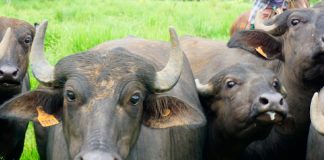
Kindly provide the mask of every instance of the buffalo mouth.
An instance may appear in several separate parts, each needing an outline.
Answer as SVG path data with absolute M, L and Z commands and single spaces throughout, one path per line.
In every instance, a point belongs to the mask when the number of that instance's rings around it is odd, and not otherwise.
M 282 124 L 286 116 L 285 115 L 285 114 L 275 111 L 268 111 L 260 113 L 255 116 L 255 120 L 257 124 L 264 125 Z
M 5 88 L 15 88 L 20 87 L 21 83 L 18 81 L 9 80 L 5 81 L 0 81 L 0 87 Z

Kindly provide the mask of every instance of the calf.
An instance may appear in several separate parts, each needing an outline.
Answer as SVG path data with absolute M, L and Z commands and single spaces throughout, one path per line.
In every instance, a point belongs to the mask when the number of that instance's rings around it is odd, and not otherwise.
M 268 136 L 274 124 L 281 124 L 286 116 L 288 111 L 288 107 L 283 97 L 285 94 L 283 87 L 273 72 L 267 69 L 253 66 L 248 64 L 237 64 L 222 70 L 210 79 L 207 85 L 200 87 L 200 99 L 207 113 L 208 129 L 205 151 L 205 155 L 207 159 L 225 159 L 223 160 L 237 159 L 244 151 L 247 146 L 253 141 L 263 139 Z
M 244 151 L 247 146 L 254 141 L 263 139 L 269 135 L 273 125 L 282 123 L 286 116 L 288 111 L 288 107 L 284 99 L 285 94 L 285 90 L 279 81 L 277 76 L 270 70 L 263 67 L 243 63 L 245 59 L 258 59 L 252 55 L 248 54 L 237 55 L 241 60 L 235 61 L 231 55 L 236 53 L 245 52 L 239 49 L 231 49 L 227 48 L 225 43 L 207 40 L 191 37 L 185 37 L 181 39 L 181 43 L 188 57 L 196 79 L 200 100 L 205 110 L 207 116 L 208 128 L 205 150 L 205 157 L 208 159 L 237 159 Z M 200 46 L 191 48 L 188 46 Z
M 12 18 L 0 17 L 0 36 L 2 39 L 0 45 L 0 104 L 2 104 L 6 101 L 18 94 L 22 92 L 26 92 L 29 88 L 29 78 L 27 73 L 26 73 L 28 65 L 28 58 L 30 50 L 34 35 L 34 27 L 28 23 L 24 21 Z M 10 160 L 13 159 L 19 159 L 23 149 L 25 133 L 27 129 L 28 121 L 7 119 L 0 118 L 0 160 L 2 156 L 2 158 Z

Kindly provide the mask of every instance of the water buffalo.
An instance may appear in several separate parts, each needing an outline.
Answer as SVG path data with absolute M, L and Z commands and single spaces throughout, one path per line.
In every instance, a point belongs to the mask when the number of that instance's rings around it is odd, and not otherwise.
M 280 79 L 286 88 L 288 93 L 287 102 L 289 106 L 289 111 L 291 115 L 283 125 L 275 128 L 268 138 L 263 141 L 256 142 L 250 145 L 246 153 L 247 157 L 252 157 L 256 159 L 305 159 L 307 136 L 310 122 L 309 113 L 309 107 L 313 93 L 320 90 L 323 85 L 324 71 L 324 63 L 323 59 L 324 47 L 324 10 L 317 8 L 309 8 L 307 9 L 299 9 L 289 10 L 268 21 L 261 28 L 268 32 L 260 31 L 242 31 L 232 36 L 228 44 L 229 47 L 237 47 L 259 55 L 255 48 L 262 48 L 265 59 L 278 59 L 274 61 L 269 61 L 269 65 L 276 70 Z
M 237 159 L 244 151 L 247 146 L 252 142 L 256 140 L 263 139 L 269 134 L 273 125 L 282 123 L 288 112 L 288 106 L 283 98 L 286 94 L 284 88 L 280 83 L 276 75 L 270 70 L 266 68 L 244 63 L 244 59 L 259 59 L 252 55 L 245 53 L 241 55 L 236 55 L 242 59 L 239 61 L 232 60 L 233 56 L 226 56 L 228 55 L 245 52 L 239 49 L 231 49 L 226 47 L 226 43 L 220 41 L 216 46 L 214 41 L 191 37 L 182 37 L 181 43 L 193 69 L 201 102 L 205 110 L 207 117 L 207 134 L 205 150 L 205 155 L 206 159 Z M 188 46 L 197 46 L 192 48 Z
M 7 100 L 20 93 L 29 90 L 29 78 L 27 73 L 26 73 L 28 65 L 28 57 L 33 39 L 34 33 L 35 31 L 33 26 L 26 22 L 21 20 L 10 18 L 0 17 L 0 36 L 2 39 L 0 45 L 0 104 L 2 104 Z M 2 158 L 10 160 L 13 159 L 19 159 L 23 149 L 25 133 L 27 129 L 28 121 L 20 120 L 11 120 L 0 118 L 0 159 Z
M 324 131 L 323 124 L 324 120 L 323 115 L 324 93 L 324 89 L 322 88 L 320 92 L 321 93 L 315 93 L 312 99 L 310 111 L 311 122 L 308 138 L 307 155 L 306 160 L 311 160 L 324 159 L 324 155 L 323 151 L 324 147 Z
M 22 94 L 6 102 L 0 109 L 0 115 L 8 118 L 39 119 L 39 110 L 53 115 L 63 123 L 49 128 L 47 152 L 47 159 L 118 160 L 123 159 L 202 159 L 202 147 L 204 132 L 204 125 L 206 121 L 197 94 L 191 69 L 181 50 L 175 31 L 170 28 L 171 46 L 164 42 L 157 42 L 134 38 L 127 38 L 106 43 L 88 51 L 68 56 L 60 60 L 54 67 L 50 66 L 44 58 L 43 47 L 44 34 L 47 22 L 41 24 L 37 30 L 31 53 L 31 67 L 35 76 L 45 87 Z M 20 104 L 24 104 L 24 108 L 19 108 Z M 166 58 L 169 52 L 169 60 Z M 133 47 L 134 50 L 127 51 Z

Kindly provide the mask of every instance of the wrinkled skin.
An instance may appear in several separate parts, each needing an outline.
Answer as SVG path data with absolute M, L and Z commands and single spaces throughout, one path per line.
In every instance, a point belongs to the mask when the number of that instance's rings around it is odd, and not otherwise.
M 7 100 L 20 93 L 29 90 L 29 79 L 26 73 L 28 64 L 28 56 L 35 31 L 33 26 L 28 23 L 24 21 L 5 17 L 0 17 L 0 38 L 2 39 L 6 31 L 9 26 L 12 30 L 12 34 L 9 39 L 9 44 L 3 52 L 2 56 L 0 58 L 0 104 L 2 104 Z M 25 133 L 27 129 L 28 122 L 20 120 L 10 120 L 0 118 L 0 157 L 2 157 L 9 160 L 14 159 L 19 159 L 23 149 Z
M 200 99 L 207 115 L 208 127 L 208 131 L 205 149 L 205 155 L 206 159 L 236 159 L 243 153 L 245 148 L 252 142 L 256 140 L 263 139 L 269 134 L 274 124 L 281 123 L 288 111 L 288 107 L 282 95 L 285 94 L 283 87 L 277 79 L 274 73 L 264 67 L 256 67 L 250 64 L 241 64 L 246 59 L 259 61 L 255 56 L 245 53 L 245 51 L 238 49 L 233 49 L 227 48 L 225 42 L 218 42 L 192 37 L 182 37 L 181 44 L 185 52 L 188 57 L 196 78 L 203 84 L 210 84 L 214 90 L 210 93 L 200 92 Z M 266 113 L 273 110 L 276 114 L 274 122 Z M 238 62 L 234 56 L 234 54 L 242 54 L 237 56 L 241 58 Z M 264 107 L 269 103 L 272 107 Z M 263 98 L 269 102 L 263 103 Z
M 250 10 L 241 14 L 233 23 L 230 29 L 230 35 L 232 35 L 236 32 L 243 30 L 249 29 L 249 25 L 248 22 L 251 10 L 250 12 Z M 295 2 L 288 6 L 289 9 L 298 8 L 307 8 L 309 7 L 309 3 L 308 0 L 295 0 Z
M 255 142 L 248 147 L 245 158 L 248 159 L 304 159 L 306 155 L 306 143 L 310 120 L 309 115 L 309 108 L 311 99 L 314 92 L 319 91 L 324 84 L 323 81 L 324 72 L 323 68 L 324 64 L 323 60 L 324 46 L 323 33 L 324 35 L 324 11 L 319 8 L 310 9 L 301 9 L 289 10 L 281 14 L 267 23 L 275 28 L 267 33 L 262 31 L 242 31 L 234 35 L 228 44 L 229 47 L 241 48 L 257 55 L 258 55 L 254 48 L 261 47 L 266 54 L 268 59 L 278 59 L 275 61 L 270 61 L 270 68 L 274 68 L 278 74 L 280 80 L 286 88 L 288 93 L 287 100 L 290 114 L 283 126 L 274 128 L 269 137 L 262 141 Z
M 41 88 L 37 90 L 29 92 L 11 100 L 1 107 L 0 112 L 2 116 L 30 119 L 35 119 L 35 106 L 42 106 L 46 112 L 53 114 L 62 120 L 62 124 L 48 128 L 47 159 L 148 159 L 202 159 L 202 148 L 205 120 L 195 88 L 192 73 L 186 60 L 179 82 L 171 90 L 157 94 L 151 88 L 155 72 L 163 68 L 167 60 L 166 54 L 170 51 L 170 46 L 164 42 L 155 42 L 134 38 L 126 38 L 119 40 L 105 43 L 89 51 L 69 56 L 62 59 L 55 65 L 55 83 L 50 87 Z M 16 110 L 20 103 L 28 104 L 25 111 Z M 117 48 L 122 46 L 125 48 Z

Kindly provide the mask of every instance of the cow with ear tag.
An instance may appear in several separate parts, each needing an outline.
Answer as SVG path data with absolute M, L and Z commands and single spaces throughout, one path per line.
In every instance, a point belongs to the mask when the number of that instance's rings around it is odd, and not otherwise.
M 309 114 L 309 108 L 312 96 L 315 92 L 320 90 L 323 85 L 324 71 L 324 10 L 320 8 L 309 8 L 305 9 L 297 9 L 289 10 L 263 23 L 254 24 L 263 30 L 243 31 L 239 32 L 233 35 L 228 43 L 228 49 L 223 43 L 220 47 L 219 43 L 208 40 L 193 38 L 186 38 L 187 44 L 181 43 L 186 54 L 190 52 L 201 55 L 222 59 L 213 65 L 221 66 L 241 62 L 253 63 L 258 66 L 265 66 L 274 70 L 287 91 L 287 96 L 286 100 L 289 107 L 289 112 L 287 117 L 282 125 L 276 125 L 266 139 L 254 142 L 248 146 L 244 155 L 246 159 L 293 159 L 297 160 L 306 158 L 306 153 L 307 139 L 310 121 Z M 217 56 L 211 56 L 206 52 L 214 52 Z M 200 61 L 197 57 L 194 61 Z M 254 57 L 250 55 L 258 55 Z
M 245 31 L 238 32 L 232 36 L 227 46 L 235 50 L 224 49 L 224 44 L 219 45 L 219 42 L 191 37 L 185 38 L 187 44 L 181 42 L 183 50 L 187 53 L 191 52 L 197 55 L 201 54 L 207 59 L 211 60 L 217 58 L 221 59 L 217 64 L 209 66 L 210 68 L 242 62 L 252 63 L 258 66 L 265 66 L 272 69 L 277 74 L 279 79 L 285 87 L 287 91 L 287 96 L 286 100 L 289 107 L 289 112 L 286 119 L 282 125 L 276 125 L 266 139 L 253 142 L 248 146 L 244 154 L 246 159 L 305 159 L 306 155 L 307 140 L 310 122 L 309 113 L 309 108 L 312 96 L 315 92 L 319 91 L 324 84 L 324 21 L 324 11 L 321 7 L 317 6 L 315 8 L 299 9 L 289 10 L 263 23 L 254 24 L 263 30 Z M 194 63 L 198 68 L 207 62 L 197 58 L 192 58 L 188 57 L 199 63 Z M 205 54 L 213 51 L 216 55 Z M 250 55 L 256 55 L 255 57 Z
M 137 38 L 127 38 L 100 45 L 94 49 L 62 58 L 53 68 L 44 58 L 43 51 L 44 37 L 47 22 L 41 24 L 37 30 L 31 53 L 31 65 L 33 73 L 38 80 L 47 87 L 24 93 L 8 101 L 0 107 L 0 117 L 16 118 L 40 121 L 46 126 L 50 122 L 60 121 L 60 124 L 49 128 L 47 146 L 47 159 L 117 160 L 122 159 L 202 159 L 202 148 L 205 120 L 195 88 L 192 73 L 187 61 L 183 55 L 175 30 L 170 28 L 171 45 L 164 42 L 149 41 Z M 23 104 L 24 108 L 18 108 Z
M 29 78 L 27 72 L 28 65 L 29 61 L 29 54 L 33 40 L 35 30 L 32 25 L 24 21 L 12 18 L 4 17 L 0 17 L 0 87 L 0 105 L 11 98 L 22 92 L 26 92 L 30 88 L 29 83 Z M 19 159 L 23 149 L 24 143 L 25 133 L 27 129 L 28 121 L 22 120 L 16 120 L 0 118 L 0 159 L 2 158 L 10 160 L 13 159 Z
M 267 159 L 285 159 L 289 158 L 296 159 L 304 159 L 306 156 L 307 136 L 308 136 L 310 120 L 309 115 L 309 108 L 312 96 L 314 92 L 319 91 L 324 84 L 323 82 L 324 72 L 323 68 L 324 64 L 323 57 L 324 31 L 323 26 L 324 16 L 324 10 L 320 8 L 310 8 L 306 9 L 298 9 L 287 11 L 280 15 L 264 23 L 258 24 L 264 31 L 242 31 L 233 36 L 227 46 L 234 47 L 243 49 L 251 53 L 258 54 L 255 48 L 262 48 L 266 55 L 264 59 L 273 60 L 267 62 L 269 67 L 275 69 L 284 85 L 286 86 L 288 95 L 287 100 L 291 114 L 284 125 L 276 128 L 266 140 L 253 143 L 249 147 L 246 153 L 246 157 L 261 157 Z

